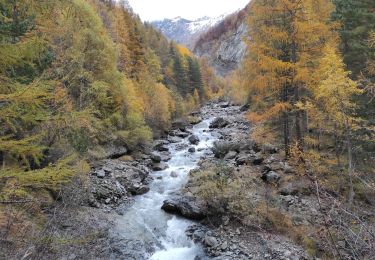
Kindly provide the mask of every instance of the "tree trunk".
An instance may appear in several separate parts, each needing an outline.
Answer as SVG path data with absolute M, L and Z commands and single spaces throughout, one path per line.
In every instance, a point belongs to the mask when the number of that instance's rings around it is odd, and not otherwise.
M 302 149 L 302 136 L 301 117 L 302 119 L 301 111 L 299 108 L 295 113 L 296 136 L 296 137 L 298 144 L 299 149 Z M 301 101 L 300 100 L 300 89 L 299 85 L 295 80 L 296 75 L 296 71 L 293 67 L 291 83 L 292 88 L 294 91 L 294 104 L 296 104 Z M 297 45 L 297 41 L 295 35 L 295 28 L 292 28 L 292 32 L 291 55 L 291 62 L 295 67 L 297 63 L 297 50 L 298 46 Z
M 0 160 L 2 167 L 3 170 L 5 170 L 5 163 L 6 165 L 5 158 L 5 152 L 1 151 L 0 152 Z
M 349 197 L 348 199 L 349 207 L 351 207 L 353 203 L 354 197 L 353 177 L 354 169 L 352 153 L 352 147 L 350 135 L 351 133 L 350 128 L 349 121 L 350 120 L 346 119 L 346 136 L 347 146 L 348 160 L 348 164 L 349 184 Z
M 302 148 L 303 137 L 302 133 L 301 120 L 302 122 L 301 110 L 299 109 L 298 108 L 295 114 L 296 133 L 296 137 L 298 144 L 299 148 Z M 296 85 L 294 87 L 294 93 L 295 103 L 298 103 L 300 100 L 299 87 L 300 86 Z
M 284 147 L 285 152 L 285 156 L 286 158 L 289 157 L 289 145 L 290 147 L 289 140 L 289 136 L 290 132 L 289 127 L 289 111 L 284 111 L 283 114 L 282 118 L 283 126 Z M 282 100 L 284 103 L 288 102 L 288 86 L 287 83 L 284 87 L 282 94 Z

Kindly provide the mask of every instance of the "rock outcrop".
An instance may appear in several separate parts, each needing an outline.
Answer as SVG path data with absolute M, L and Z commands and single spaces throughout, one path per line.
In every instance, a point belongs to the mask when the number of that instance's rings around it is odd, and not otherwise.
M 246 8 L 229 16 L 224 20 L 209 30 L 205 33 L 201 35 L 194 48 L 194 52 L 197 56 L 206 58 L 208 62 L 216 71 L 218 75 L 223 76 L 238 68 L 239 65 L 245 56 L 247 47 L 244 39 L 247 35 L 246 15 L 247 11 L 247 6 Z

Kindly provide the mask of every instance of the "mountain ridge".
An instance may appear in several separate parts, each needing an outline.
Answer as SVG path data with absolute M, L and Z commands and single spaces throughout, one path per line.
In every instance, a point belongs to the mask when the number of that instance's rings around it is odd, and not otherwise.
M 162 20 L 152 21 L 151 24 L 157 29 L 163 33 L 167 38 L 185 46 L 192 50 L 194 47 L 196 42 L 202 34 L 209 30 L 212 27 L 216 25 L 225 19 L 229 14 L 226 13 L 216 17 L 212 17 L 206 16 L 193 20 L 187 19 L 180 16 L 173 18 L 166 18 Z

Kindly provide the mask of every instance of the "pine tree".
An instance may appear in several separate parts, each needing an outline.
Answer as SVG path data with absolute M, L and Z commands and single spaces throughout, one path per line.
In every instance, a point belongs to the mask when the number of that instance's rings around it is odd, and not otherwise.
M 356 78 L 362 73 L 365 73 L 365 68 L 368 57 L 370 53 L 375 48 L 368 45 L 368 41 L 371 31 L 375 30 L 375 2 L 371 0 L 334 0 L 336 7 L 336 9 L 333 15 L 334 20 L 340 22 L 341 26 L 340 30 L 341 42 L 340 48 L 344 56 L 344 62 L 353 73 L 352 76 Z
M 353 151 L 353 139 L 352 141 L 353 130 L 357 122 L 353 116 L 356 105 L 352 100 L 353 96 L 361 93 L 356 84 L 349 77 L 349 72 L 345 71 L 345 66 L 343 61 L 336 49 L 337 43 L 333 42 L 328 44 L 324 49 L 324 56 L 321 61 L 319 70 L 317 72 L 320 78 L 319 85 L 314 94 L 317 101 L 317 107 L 325 114 L 324 121 L 331 121 L 334 128 L 331 132 L 335 132 L 334 136 L 346 142 L 348 169 L 349 179 L 350 183 L 349 204 L 353 203 L 354 194 L 353 181 L 354 168 Z M 338 132 L 343 132 L 343 137 L 338 137 Z M 325 123 L 325 127 L 329 126 Z
M 291 135 L 302 150 L 305 129 L 303 129 L 303 118 L 304 114 L 301 108 L 308 98 L 314 79 L 311 72 L 315 69 L 325 41 L 330 35 L 330 28 L 328 23 L 332 6 L 329 1 L 263 0 L 257 0 L 253 4 L 249 20 L 250 35 L 249 48 L 250 52 L 244 66 L 250 71 L 248 75 L 248 84 L 250 89 L 254 113 L 251 118 L 263 121 L 272 119 L 277 120 L 281 115 L 282 119 L 284 146 L 287 155 L 290 144 Z

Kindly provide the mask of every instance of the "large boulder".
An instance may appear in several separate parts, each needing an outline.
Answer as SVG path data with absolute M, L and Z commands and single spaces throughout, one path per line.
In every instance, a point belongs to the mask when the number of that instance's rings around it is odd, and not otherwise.
M 186 198 L 180 197 L 182 198 L 172 199 L 174 200 L 170 199 L 164 201 L 162 207 L 163 210 L 169 213 L 180 215 L 186 218 L 194 220 L 201 220 L 205 218 L 206 216 L 202 209 L 201 208 L 194 199 L 190 198 Z
M 238 142 L 228 141 L 216 141 L 211 149 L 212 149 L 213 152 L 216 158 L 224 158 L 228 153 L 232 151 L 239 152 L 240 150 L 240 145 Z
M 196 135 L 191 135 L 188 139 L 190 143 L 195 145 L 199 144 L 200 140 Z
M 229 123 L 228 121 L 221 117 L 216 118 L 213 122 L 212 121 L 209 127 L 212 128 L 222 128 L 226 127 Z
M 123 144 L 111 143 L 113 144 L 108 144 L 102 147 L 104 152 L 105 153 L 103 153 L 99 155 L 95 155 L 96 159 L 114 159 L 119 158 L 125 155 L 129 152 L 127 148 Z

